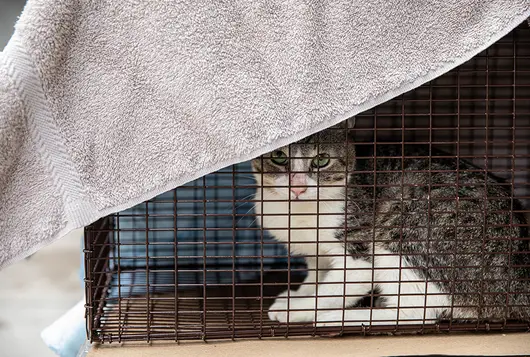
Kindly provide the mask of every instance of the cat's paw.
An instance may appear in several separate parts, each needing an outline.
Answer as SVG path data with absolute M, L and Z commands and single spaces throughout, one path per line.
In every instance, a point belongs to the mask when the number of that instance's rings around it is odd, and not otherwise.
M 292 297 L 296 296 L 296 290 L 285 290 L 277 296 L 273 304 L 269 308 L 268 316 L 271 320 L 276 321 L 286 320 L 282 315 L 286 315 L 286 311 L 288 308 L 288 296 Z
M 316 323 L 316 327 L 328 327 L 332 326 L 336 327 L 347 326 L 359 326 L 370 327 L 376 325 L 394 325 L 398 322 L 396 310 L 360 309 L 354 309 L 352 310 L 336 310 L 319 312 L 317 316 Z M 403 317 L 398 323 L 406 324 L 415 323 L 416 319 Z
M 319 312 L 316 319 L 315 324 L 316 327 L 332 327 L 353 326 L 357 326 L 368 325 L 360 321 L 350 322 L 352 321 L 343 321 L 343 312 L 340 310 L 335 311 Z
M 285 311 L 269 311 L 268 314 L 269 318 L 273 321 L 277 321 L 281 323 L 309 322 L 312 322 L 314 319 L 314 312 L 310 311 L 288 311 L 290 312 Z
M 286 292 L 280 294 L 273 304 L 269 307 L 268 316 L 270 320 L 275 321 L 280 321 L 285 320 L 286 316 L 287 304 L 287 298 L 283 298 L 281 297 L 286 296 Z
M 293 298 L 290 299 L 289 304 L 287 303 L 288 299 L 286 298 L 277 298 L 275 302 L 271 306 L 269 309 L 268 314 L 269 319 L 273 321 L 277 321 L 281 323 L 304 322 L 310 322 L 314 320 L 314 310 L 296 311 L 296 309 L 302 309 L 311 308 L 311 306 L 304 306 L 308 304 L 297 300 L 298 299 Z
M 324 322 L 317 321 L 319 322 L 315 322 L 315 326 L 318 327 L 342 327 L 343 325 L 342 321 Z M 353 326 L 350 324 L 344 324 L 344 326 Z

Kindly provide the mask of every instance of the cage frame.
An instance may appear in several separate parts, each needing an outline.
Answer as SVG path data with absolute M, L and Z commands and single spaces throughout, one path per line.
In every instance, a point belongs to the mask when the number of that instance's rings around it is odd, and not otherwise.
M 145 255 L 145 275 L 147 287 L 145 301 L 145 330 L 136 332 L 125 332 L 122 325 L 122 308 L 124 303 L 119 288 L 117 302 L 118 314 L 117 327 L 108 328 L 108 323 L 116 325 L 116 320 L 108 320 L 107 305 L 110 300 L 109 293 L 113 276 L 117 273 L 118 286 L 122 286 L 120 279 L 122 269 L 120 256 L 109 258 L 112 247 L 120 244 L 120 212 L 101 219 L 85 228 L 85 244 L 84 249 L 87 332 L 90 341 L 102 343 L 111 342 L 169 340 L 175 341 L 255 338 L 305 336 L 338 336 L 346 334 L 375 335 L 382 334 L 412 334 L 458 332 L 519 331 L 530 331 L 530 322 L 512 321 L 506 319 L 496 322 L 490 322 L 480 318 L 473 322 L 438 321 L 432 324 L 391 325 L 353 326 L 317 327 L 302 323 L 290 323 L 286 325 L 266 323 L 263 289 L 267 283 L 262 276 L 258 285 L 262 298 L 259 302 L 260 312 L 259 321 L 253 324 L 259 328 L 251 328 L 246 325 L 240 328 L 233 327 L 227 330 L 219 329 L 208 329 L 205 321 L 203 326 L 188 331 L 179 328 L 179 298 L 174 298 L 173 305 L 175 313 L 174 320 L 169 322 L 175 329 L 161 332 L 151 325 L 158 299 L 151 295 L 149 288 L 150 257 Z M 513 172 L 515 167 L 516 146 L 521 143 L 529 146 L 524 140 L 516 140 L 515 116 L 530 115 L 530 111 L 521 113 L 517 102 L 524 100 L 530 101 L 530 90 L 529 97 L 516 98 L 517 87 L 530 87 L 530 66 L 519 69 L 521 58 L 530 62 L 530 51 L 526 51 L 524 55 L 517 56 L 516 34 L 525 31 L 526 39 L 522 42 L 530 45 L 530 31 L 526 25 L 522 25 L 505 38 L 511 38 L 513 56 L 491 55 L 486 50 L 481 58 L 485 58 L 485 84 L 478 84 L 477 88 L 485 88 L 485 152 L 485 174 L 496 171 L 488 167 L 489 147 L 498 143 L 489 139 L 489 131 L 497 126 L 490 124 L 494 115 L 491 105 L 493 99 L 490 90 L 498 85 L 490 82 L 490 75 L 503 71 L 492 69 L 490 59 L 507 59 L 513 61 L 513 71 L 504 71 L 510 76 L 513 89 L 512 98 L 504 99 L 512 104 L 511 114 L 513 118 L 511 143 L 512 152 L 505 158 L 511 161 L 512 175 L 508 185 L 513 189 L 516 185 Z M 443 116 L 457 116 L 457 127 L 434 127 L 435 111 L 434 106 L 447 100 L 433 98 L 433 92 L 437 85 L 435 80 L 410 92 L 428 88 L 430 110 L 428 115 L 418 113 L 419 117 L 428 117 L 429 127 L 416 129 L 429 131 L 429 140 L 423 144 L 431 146 L 438 144 L 433 139 L 433 130 L 456 130 L 457 139 L 456 144 L 456 158 L 466 159 L 466 155 L 460 153 L 462 131 L 469 129 L 460 126 L 460 119 L 463 114 L 461 105 L 466 95 L 463 90 L 461 71 L 460 67 L 448 73 L 457 77 L 457 86 L 441 85 L 445 89 L 451 88 L 456 89 L 457 112 Z M 414 116 L 406 113 L 406 105 L 414 99 L 407 99 L 410 91 L 392 100 L 401 103 L 401 126 L 400 130 L 402 138 L 397 144 L 405 145 L 405 137 L 405 117 Z M 177 267 L 180 257 L 177 253 L 177 235 L 178 229 L 176 207 L 178 200 L 177 191 L 173 190 L 174 221 L 174 262 Z M 374 129 L 377 133 L 377 118 L 386 116 L 396 116 L 395 113 L 381 113 L 376 106 L 370 114 L 362 113 L 356 117 L 358 122 L 367 116 L 374 116 Z M 200 289 L 202 293 L 202 313 L 207 314 L 208 283 L 204 279 Z M 148 207 L 151 201 L 146 201 L 145 227 L 145 247 L 151 244 L 148 233 L 150 218 Z M 234 282 L 230 287 L 232 296 L 232 324 L 237 325 L 235 321 L 236 291 L 237 286 Z M 179 275 L 176 268 L 168 272 L 173 274 L 175 287 L 179 286 Z M 202 269 L 206 272 L 207 268 L 206 261 L 208 257 L 204 248 Z M 520 84 L 517 74 L 526 74 L 524 84 Z M 511 43 L 500 40 L 495 46 L 499 44 L 509 47 Z M 284 287 L 283 282 L 277 283 L 271 282 L 270 286 Z M 286 283 L 290 286 L 296 283 L 288 276 Z M 206 189 L 206 179 L 202 177 L 202 190 Z M 259 271 L 264 272 L 263 255 Z M 233 245 L 237 241 L 233 227 Z M 261 229 L 261 245 L 263 249 L 263 229 Z M 508 88 L 510 84 L 500 84 L 499 87 Z M 232 181 L 236 173 L 232 166 Z M 232 254 L 233 262 L 236 258 L 234 248 Z M 232 211 L 234 223 L 237 215 Z M 202 201 L 206 212 L 206 200 Z M 233 276 L 236 265 L 232 265 Z M 512 191 L 512 212 L 514 196 Z M 466 85 L 469 90 L 474 85 Z M 379 144 L 375 138 L 373 145 Z M 530 129 L 530 123 L 524 129 Z M 202 229 L 206 231 L 206 222 Z M 478 157 L 471 154 L 471 159 Z M 207 215 L 202 215 L 205 222 Z M 232 190 L 236 187 L 234 180 Z M 457 178 L 459 168 L 457 164 Z M 235 206 L 236 200 L 231 202 Z

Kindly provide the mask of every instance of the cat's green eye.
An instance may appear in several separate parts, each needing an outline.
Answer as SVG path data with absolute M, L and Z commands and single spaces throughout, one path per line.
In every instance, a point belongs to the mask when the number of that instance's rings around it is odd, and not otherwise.
M 271 155 L 271 161 L 276 164 L 279 165 L 283 166 L 287 164 L 288 162 L 288 158 L 286 154 L 282 151 L 280 150 L 276 150 L 278 151 L 274 151 Z
M 329 165 L 330 161 L 330 158 L 328 154 L 320 154 L 313 158 L 311 165 L 315 168 L 323 168 Z

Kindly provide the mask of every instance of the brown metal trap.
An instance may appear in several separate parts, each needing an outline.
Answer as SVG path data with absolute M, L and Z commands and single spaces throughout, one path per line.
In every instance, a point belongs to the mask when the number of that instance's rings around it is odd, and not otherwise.
M 441 186 L 455 187 L 454 193 L 446 197 L 428 196 L 427 210 L 393 212 L 395 227 L 382 226 L 375 210 L 377 192 L 387 186 L 374 179 L 390 173 L 370 166 L 356 166 L 355 171 L 331 172 L 336 175 L 364 175 L 372 181 L 365 185 L 374 192 L 373 202 L 365 204 L 350 198 L 353 205 L 364 205 L 357 217 L 372 217 L 372 223 L 348 226 L 348 211 L 341 227 L 327 227 L 325 218 L 312 228 L 323 233 L 325 229 L 368 230 L 373 237 L 343 255 L 375 255 L 367 260 L 378 260 L 373 250 L 382 229 L 394 229 L 396 242 L 402 244 L 413 229 L 423 229 L 425 249 L 420 260 L 413 258 L 415 252 L 400 247 L 394 256 L 410 255 L 409 266 L 398 266 L 400 280 L 407 270 L 420 270 L 440 279 L 434 283 L 450 287 L 444 293 L 450 303 L 448 315 L 431 322 L 426 318 L 404 324 L 396 322 L 352 324 L 342 321 L 332 327 L 319 326 L 311 322 L 280 323 L 269 318 L 268 310 L 278 294 L 290 287 L 294 290 L 309 271 L 302 258 L 287 253 L 286 245 L 273 239 L 274 232 L 259 225 L 270 213 L 263 213 L 264 202 L 252 196 L 258 189 L 250 163 L 235 165 L 170 191 L 131 209 L 108 216 L 85 228 L 85 247 L 87 328 L 91 341 L 101 342 L 171 340 L 260 338 L 278 336 L 440 332 L 465 331 L 529 331 L 529 320 L 513 318 L 515 309 L 530 309 L 520 302 L 530 295 L 530 277 L 523 272 L 530 270 L 527 212 L 530 202 L 530 30 L 525 23 L 490 48 L 456 69 L 418 88 L 357 116 L 355 126 L 344 125 L 335 129 L 349 132 L 348 145 L 360 145 L 373 150 L 364 160 L 399 160 L 402 170 L 406 162 L 422 159 L 429 163 L 429 170 L 418 170 L 430 194 Z M 377 301 L 389 300 L 372 281 L 372 288 L 356 306 L 347 309 L 378 307 Z M 483 243 L 477 251 L 467 251 L 460 235 L 470 231 L 477 221 Z M 451 228 L 441 225 L 434 210 L 436 198 L 453 205 Z M 472 185 L 463 181 L 466 177 L 485 176 L 485 182 L 474 182 L 489 192 L 506 192 L 507 196 L 471 197 Z M 457 163 L 454 171 L 447 173 L 448 182 L 438 182 L 434 163 L 442 158 Z M 391 144 L 399 150 L 395 157 L 381 157 L 376 148 Z M 404 155 L 405 147 L 428 147 L 429 156 Z M 466 210 L 466 198 L 487 202 L 482 210 Z M 434 239 L 438 228 L 450 232 L 442 250 Z M 396 189 L 400 198 L 418 184 L 409 184 L 403 179 Z M 507 264 L 518 267 L 518 274 L 503 276 L 494 269 L 505 269 Z M 477 315 L 455 319 L 455 312 L 464 309 L 478 311 Z M 277 227 L 291 239 L 299 227 Z M 311 169 L 313 175 L 324 171 L 325 157 Z M 290 211 L 277 217 L 291 222 L 296 213 Z M 500 242 L 497 251 L 488 251 L 487 245 L 496 239 Z M 261 158 L 261 180 L 267 175 L 265 158 Z M 427 215 L 427 221 L 415 221 L 409 215 Z M 298 168 L 288 167 L 288 175 L 294 172 L 305 173 Z M 285 163 L 281 157 L 276 164 L 277 170 Z M 503 221 L 492 223 L 495 217 L 508 217 Z M 483 259 L 481 266 L 467 263 Z M 333 213 L 315 212 L 322 218 Z M 467 299 L 470 306 L 455 303 Z M 317 196 L 317 201 L 336 200 Z M 497 316 L 488 316 L 488 311 L 498 311 Z M 418 261 L 428 262 L 418 267 L 413 264 Z M 261 214 L 252 208 L 259 204 Z M 294 188 L 290 180 L 286 190 Z

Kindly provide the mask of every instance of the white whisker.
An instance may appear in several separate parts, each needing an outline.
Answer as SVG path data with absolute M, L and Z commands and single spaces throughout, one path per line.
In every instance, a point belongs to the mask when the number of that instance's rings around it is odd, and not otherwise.
M 256 222 L 257 218 L 257 217 L 251 222 L 250 223 L 247 228 L 250 228 L 252 225 L 253 224 Z
M 241 201 L 245 200 L 249 200 L 251 198 L 255 196 L 255 193 L 252 193 L 248 195 L 243 198 L 239 199 Z M 250 202 L 246 201 L 248 202 L 243 202 L 236 206 L 235 205 L 235 209 L 237 209 L 244 205 L 249 203 L 253 203 L 254 202 Z
M 245 213 L 243 215 L 236 223 L 236 226 L 240 223 L 243 218 L 248 217 L 247 214 L 255 208 L 255 205 L 251 205 L 253 206 Z

